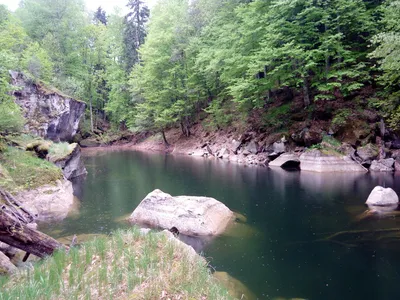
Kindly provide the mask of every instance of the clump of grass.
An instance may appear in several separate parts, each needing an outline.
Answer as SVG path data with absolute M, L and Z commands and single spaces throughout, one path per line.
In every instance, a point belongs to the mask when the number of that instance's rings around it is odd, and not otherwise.
M 71 154 L 77 145 L 76 143 L 70 144 L 66 142 L 63 142 L 59 143 L 53 143 L 49 148 L 49 155 L 50 161 L 56 162 L 57 161 L 65 158 L 70 154 Z
M 308 149 L 313 150 L 320 150 L 324 155 L 335 156 L 340 156 L 344 155 L 339 150 L 341 143 L 333 137 L 332 136 L 324 135 L 321 143 L 315 144 L 313 145 Z
M 322 144 L 326 145 L 326 147 L 337 148 L 341 146 L 341 142 L 336 139 L 332 136 L 328 135 L 324 135 L 322 140 Z
M 15 192 L 21 190 L 29 188 L 30 189 L 36 188 L 46 184 L 56 184 L 57 181 L 63 178 L 62 172 L 58 167 L 47 161 L 36 157 L 34 153 L 11 147 L 8 147 L 6 151 L 0 153 L 0 163 L 7 172 L 14 182 L 10 184 L 5 181 L 0 181 L 0 185 L 11 192 Z
M 80 249 L 74 248 L 68 253 L 61 251 L 30 269 L 22 271 L 6 280 L 0 280 L 0 299 L 145 299 L 232 299 L 226 290 L 211 275 L 204 260 L 200 257 L 192 254 L 181 245 L 170 240 L 164 235 L 151 232 L 143 236 L 136 227 L 127 231 L 118 231 L 109 237 L 100 237 L 83 245 Z

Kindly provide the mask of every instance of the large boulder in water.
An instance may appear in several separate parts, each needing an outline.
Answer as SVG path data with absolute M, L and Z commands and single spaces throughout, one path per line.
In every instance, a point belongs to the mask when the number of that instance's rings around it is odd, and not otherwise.
M 74 197 L 72 183 L 66 179 L 61 181 L 57 181 L 56 185 L 48 184 L 32 190 L 27 190 L 19 192 L 15 197 L 24 207 L 34 215 L 36 215 L 36 221 L 43 222 L 60 221 L 66 218 L 71 213 L 77 210 L 78 203 Z
M 368 170 L 361 165 L 357 163 L 350 158 L 346 156 L 336 155 L 329 155 L 325 154 L 320 151 L 315 149 L 304 153 L 300 157 L 300 169 L 303 171 L 310 171 L 323 173 L 326 172 L 367 172 Z
M 367 205 L 380 206 L 390 206 L 398 204 L 399 200 L 398 196 L 394 190 L 390 188 L 385 188 L 380 186 L 376 186 L 372 191 L 369 196 L 366 202 Z
M 170 229 L 174 227 L 182 234 L 192 236 L 211 236 L 221 234 L 233 219 L 233 212 L 228 209 L 224 204 L 212 198 L 207 197 L 179 196 L 174 197 L 157 189 L 145 197 L 129 218 L 130 222 L 137 224 L 149 226 L 155 228 Z

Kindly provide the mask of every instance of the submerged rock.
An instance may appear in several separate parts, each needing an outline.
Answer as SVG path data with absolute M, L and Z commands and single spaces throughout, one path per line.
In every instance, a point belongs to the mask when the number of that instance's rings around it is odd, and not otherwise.
M 20 106 L 27 121 L 25 125 L 25 129 L 35 135 L 55 141 L 71 141 L 76 133 L 79 125 L 80 119 L 83 115 L 86 105 L 84 102 L 78 101 L 70 97 L 63 95 L 59 92 L 47 89 L 43 86 L 34 82 L 21 73 L 10 71 L 13 85 L 18 88 L 13 93 L 16 103 Z
M 73 205 L 76 204 L 73 193 L 72 183 L 66 179 L 62 181 L 57 181 L 57 185 L 46 185 L 33 190 L 29 190 L 18 193 L 15 197 L 23 206 L 33 214 L 36 215 L 36 220 L 41 221 L 46 221 L 61 220 L 66 218 L 70 212 L 71 212 L 77 207 Z
M 327 155 L 318 150 L 313 150 L 303 153 L 300 157 L 300 169 L 303 171 L 310 171 L 323 173 L 324 172 L 367 172 L 367 169 L 362 166 L 354 161 L 350 158 L 346 156 L 334 155 Z
M 269 163 L 269 166 L 272 167 L 291 168 L 299 168 L 300 162 L 299 157 L 296 155 L 288 153 L 289 154 L 283 154 Z
M 228 291 L 230 295 L 236 299 L 241 299 L 246 300 L 257 299 L 256 297 L 242 282 L 228 274 L 227 272 L 214 272 L 213 275 Z
M 392 206 L 398 204 L 399 200 L 398 196 L 394 190 L 390 188 L 385 188 L 380 186 L 376 186 L 372 191 L 369 196 L 366 202 L 367 205 L 380 206 Z
M 218 235 L 222 233 L 233 219 L 233 212 L 228 209 L 224 204 L 212 198 L 205 197 L 179 196 L 174 197 L 157 189 L 145 197 L 129 218 L 129 221 L 136 224 L 145 225 L 155 228 L 170 229 L 174 227 L 178 229 L 180 233 L 191 236 L 209 236 Z

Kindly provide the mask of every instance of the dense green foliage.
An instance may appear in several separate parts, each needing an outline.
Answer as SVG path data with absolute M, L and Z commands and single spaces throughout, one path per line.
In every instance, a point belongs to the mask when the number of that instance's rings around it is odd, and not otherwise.
M 335 101 L 339 99 L 354 99 L 367 87 L 373 87 L 374 92 L 367 95 L 367 100 L 395 127 L 400 121 L 400 36 L 400 27 L 397 19 L 400 12 L 400 1 L 366 0 L 174 0 L 160 0 L 151 13 L 141 0 L 127 0 L 128 13 L 124 15 L 117 11 L 112 14 L 100 9 L 90 14 L 85 10 L 83 0 L 25 0 L 13 15 L 0 6 L 0 88 L 4 98 L 9 90 L 7 69 L 23 70 L 35 79 L 44 81 L 73 96 L 81 99 L 89 104 L 90 128 L 93 132 L 99 121 L 108 120 L 117 126 L 126 125 L 133 130 L 162 131 L 173 126 L 181 126 L 183 134 L 190 135 L 190 127 L 203 111 L 211 115 L 210 124 L 217 127 L 224 126 L 236 121 L 246 121 L 255 110 L 262 111 L 264 126 L 286 127 L 286 120 L 276 120 L 290 111 L 289 103 L 301 99 L 302 106 L 312 111 L 315 101 Z M 275 103 L 284 104 L 283 108 L 274 107 Z M 280 97 L 282 91 L 290 97 Z

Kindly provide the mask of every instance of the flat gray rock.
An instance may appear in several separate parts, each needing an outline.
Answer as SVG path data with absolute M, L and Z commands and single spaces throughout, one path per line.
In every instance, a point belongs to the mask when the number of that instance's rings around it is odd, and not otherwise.
M 350 158 L 346 156 L 334 155 L 326 155 L 322 153 L 318 150 L 313 150 L 303 153 L 300 157 L 300 169 L 303 171 L 310 171 L 322 173 L 327 172 L 367 172 L 368 170 L 361 165 L 354 161 Z
M 130 216 L 129 221 L 132 223 L 149 226 L 155 228 L 170 229 L 176 227 L 181 234 L 192 236 L 212 236 L 221 234 L 233 219 L 233 212 L 222 203 L 212 198 L 206 197 L 178 196 L 174 197 L 157 189 L 145 197 L 139 205 Z

